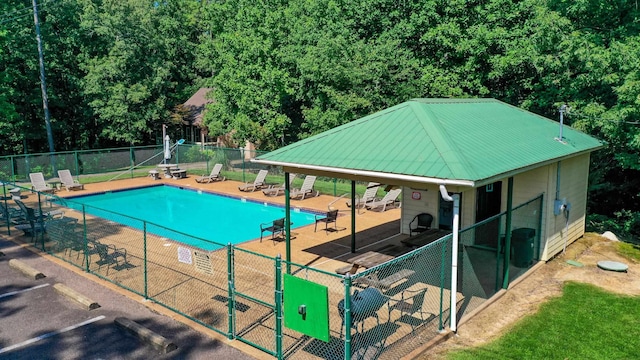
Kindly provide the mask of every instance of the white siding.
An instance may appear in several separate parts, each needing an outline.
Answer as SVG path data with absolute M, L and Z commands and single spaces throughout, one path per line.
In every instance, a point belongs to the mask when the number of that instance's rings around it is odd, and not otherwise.
M 409 224 L 411 221 L 417 214 L 425 212 L 433 215 L 434 219 L 431 227 L 437 227 L 438 205 L 438 196 L 439 192 L 438 187 L 434 186 L 427 189 L 429 190 L 414 190 L 408 187 L 403 187 L 402 196 L 402 209 L 401 232 L 405 234 L 409 234 Z M 420 199 L 418 200 L 412 199 L 412 192 L 420 193 Z
M 571 204 L 567 228 L 567 220 L 563 214 L 556 216 L 554 213 L 554 203 L 556 192 L 556 183 L 555 179 L 557 172 L 557 166 L 552 166 L 554 181 L 550 183 L 551 187 L 545 206 L 546 214 L 545 219 L 546 239 L 546 243 L 543 243 L 542 260 L 547 260 L 559 253 L 562 252 L 565 246 L 572 243 L 584 234 L 589 166 L 590 157 L 588 153 L 584 155 L 565 160 L 560 163 L 560 184 L 558 196 L 559 199 L 566 198 L 567 202 Z
M 557 169 L 557 163 L 531 170 L 514 176 L 513 206 L 517 206 L 542 194 L 543 198 L 541 233 L 541 260 L 548 260 L 563 250 L 564 246 L 573 242 L 584 234 L 588 178 L 590 155 L 586 154 L 565 160 L 560 163 L 560 185 L 558 197 L 561 199 L 565 198 L 571 205 L 567 231 L 567 221 L 563 214 L 558 216 L 554 215 L 554 202 L 556 195 Z M 402 201 L 402 214 L 401 229 L 402 233 L 409 234 L 409 223 L 418 213 L 427 212 L 434 216 L 433 228 L 438 226 L 439 188 L 434 185 L 425 190 L 414 190 L 407 187 L 403 188 Z M 457 192 L 462 194 L 461 213 L 461 229 L 473 225 L 475 216 L 476 188 L 464 188 L 448 187 L 448 192 Z M 532 215 L 536 215 L 539 210 L 531 208 L 528 214 L 514 214 L 512 221 L 512 228 L 528 227 L 537 228 L 539 224 L 531 224 Z M 502 179 L 502 199 L 501 212 L 506 210 L 508 179 Z M 411 199 L 412 192 L 420 192 L 420 200 Z
M 431 214 L 434 218 L 432 227 L 437 228 L 439 221 L 439 204 L 440 194 L 438 185 L 431 185 L 425 190 L 415 190 L 408 187 L 403 187 L 402 198 L 401 232 L 404 234 L 409 234 L 409 224 L 417 214 L 425 212 Z M 451 193 L 456 193 L 461 192 L 462 201 L 460 207 L 460 225 L 462 229 L 473 224 L 475 204 L 475 189 L 452 187 L 451 186 L 446 189 Z M 412 192 L 416 192 L 420 194 L 420 199 L 416 200 L 412 199 Z

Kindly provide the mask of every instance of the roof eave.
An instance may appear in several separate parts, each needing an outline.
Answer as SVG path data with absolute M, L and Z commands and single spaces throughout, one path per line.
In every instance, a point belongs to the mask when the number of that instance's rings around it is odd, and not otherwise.
M 571 158 L 589 153 L 590 153 L 603 147 L 602 145 L 597 147 L 593 148 L 582 151 L 559 157 L 536 163 L 523 167 L 499 174 L 490 177 L 485 179 L 478 180 L 475 185 L 479 187 L 493 183 L 501 179 L 512 177 L 519 174 L 538 168 L 562 161 Z
M 451 179 L 447 179 L 398 174 L 373 171 L 350 169 L 313 165 L 276 161 L 260 159 L 251 159 L 251 162 L 267 165 L 278 166 L 285 168 L 305 169 L 314 172 L 322 172 L 348 175 L 345 177 L 357 177 L 366 178 L 385 179 L 392 180 L 404 182 L 425 184 L 448 185 L 471 187 L 475 187 L 475 182 L 469 180 Z

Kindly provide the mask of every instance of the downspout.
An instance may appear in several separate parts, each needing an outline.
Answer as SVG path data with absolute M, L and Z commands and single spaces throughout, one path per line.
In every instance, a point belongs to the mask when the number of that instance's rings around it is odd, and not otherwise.
M 453 197 L 449 195 L 445 185 L 441 184 L 439 187 L 442 198 L 446 201 L 452 201 L 454 205 L 453 208 L 452 250 L 451 261 L 451 295 L 450 314 L 451 312 L 450 328 L 454 333 L 457 332 L 457 307 L 456 309 L 457 299 L 458 263 L 459 223 L 459 195 L 454 193 Z

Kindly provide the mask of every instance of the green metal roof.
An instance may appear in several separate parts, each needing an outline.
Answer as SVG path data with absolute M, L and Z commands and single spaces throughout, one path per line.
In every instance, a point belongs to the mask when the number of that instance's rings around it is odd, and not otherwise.
M 595 150 L 601 147 L 602 143 L 596 139 L 567 126 L 563 127 L 563 143 L 557 140 L 560 130 L 559 123 L 493 99 L 413 99 L 260 156 L 254 160 L 259 163 L 348 173 L 352 170 L 388 176 L 393 175 L 427 178 L 436 183 L 438 179 L 462 180 L 473 183 L 533 166 Z

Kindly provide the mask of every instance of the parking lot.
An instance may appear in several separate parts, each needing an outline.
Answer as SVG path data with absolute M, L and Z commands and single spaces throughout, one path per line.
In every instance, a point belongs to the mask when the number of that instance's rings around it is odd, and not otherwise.
M 224 339 L 216 339 L 151 309 L 143 303 L 123 294 L 116 289 L 110 289 L 89 278 L 76 273 L 57 263 L 4 239 L 0 240 L 0 276 L 0 359 L 148 359 L 152 358 L 191 359 L 213 358 L 222 359 L 255 359 L 245 353 L 225 343 Z M 174 351 L 165 353 L 115 324 L 115 318 L 128 319 L 148 329 L 178 347 Z M 90 298 L 101 306 L 91 310 L 54 290 L 55 284 L 62 284 Z M 30 278 L 9 265 L 10 259 L 16 259 L 47 276 L 39 279 Z

